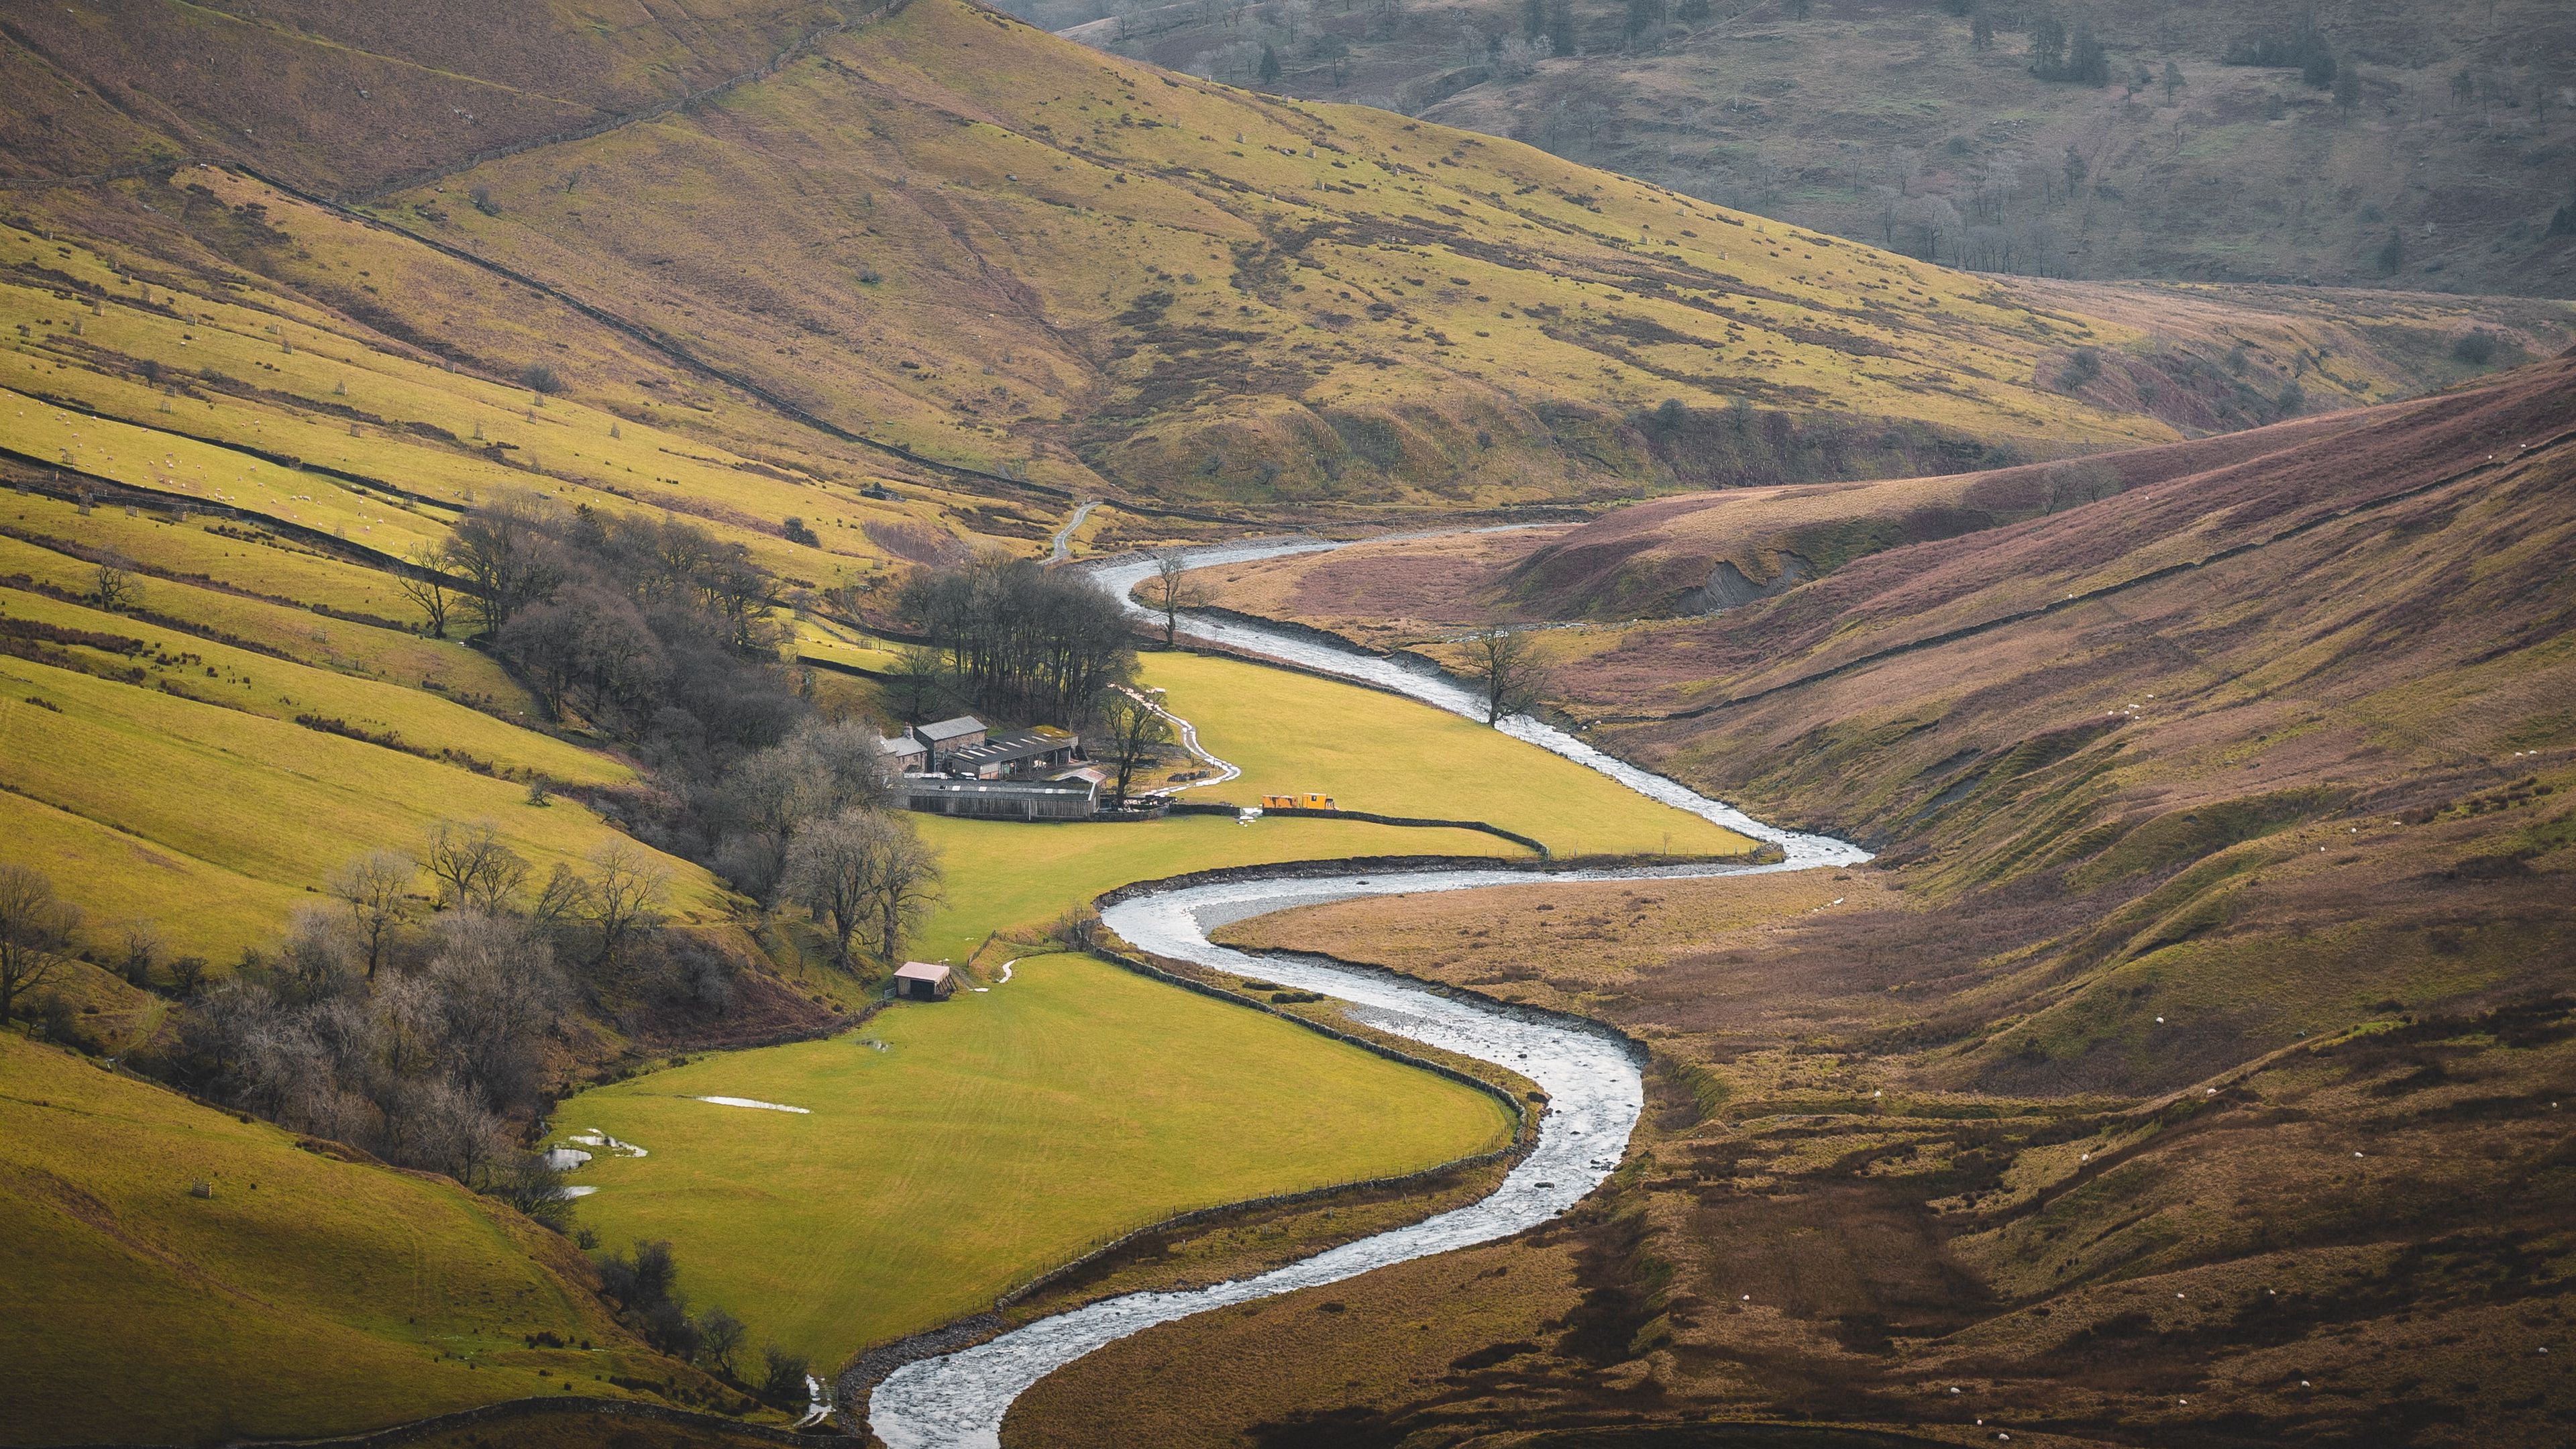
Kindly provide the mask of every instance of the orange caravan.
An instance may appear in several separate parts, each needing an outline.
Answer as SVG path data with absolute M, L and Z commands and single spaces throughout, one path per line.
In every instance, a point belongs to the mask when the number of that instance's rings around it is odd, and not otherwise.
M 1310 792 L 1302 794 L 1266 794 L 1262 796 L 1262 809 L 1302 809 L 1332 811 L 1338 808 L 1333 798 L 1321 793 Z

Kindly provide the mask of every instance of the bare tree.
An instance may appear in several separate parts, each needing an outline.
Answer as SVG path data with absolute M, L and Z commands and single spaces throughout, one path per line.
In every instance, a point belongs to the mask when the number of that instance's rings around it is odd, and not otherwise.
M 512 493 L 476 508 L 459 521 L 441 557 L 461 578 L 466 608 L 484 631 L 496 633 L 522 608 L 546 598 L 566 578 L 567 570 L 553 532 L 561 527 L 562 509 L 543 495 Z
M 942 874 L 935 851 L 919 838 L 909 820 L 899 815 L 875 815 L 882 825 L 873 885 L 880 958 L 891 965 L 897 955 L 904 934 L 922 924 L 941 897 Z
M 584 889 L 584 912 L 598 934 L 600 965 L 614 968 L 624 948 L 639 934 L 659 926 L 668 893 L 668 874 L 651 863 L 649 855 L 640 847 L 620 839 L 604 845 L 589 857 L 596 870 Z
M 1503 718 L 1526 713 L 1537 705 L 1550 685 L 1546 664 L 1525 633 L 1494 626 L 1467 637 L 1467 677 L 1475 684 L 1485 703 L 1489 725 L 1498 725 Z
M 731 1379 L 734 1372 L 734 1356 L 743 1346 L 747 1333 L 746 1326 L 735 1315 L 720 1307 L 710 1309 L 696 1320 L 699 1336 L 699 1352 L 702 1361 L 714 1369 L 720 1377 Z
M 721 854 L 728 873 L 740 887 L 766 897 L 783 877 L 791 837 L 799 825 L 853 808 L 879 808 L 892 800 L 895 784 L 878 736 L 870 726 L 809 720 L 781 744 L 742 758 L 726 773 L 718 798 L 731 833 Z
M 858 811 L 835 818 L 807 821 L 796 828 L 787 856 L 783 893 L 828 924 L 834 939 L 834 965 L 844 971 L 851 970 L 854 937 L 874 920 L 872 884 L 874 817 Z
M 148 917 L 131 917 L 116 924 L 116 943 L 120 952 L 119 969 L 129 984 L 138 988 L 148 987 L 153 969 L 158 963 L 165 944 L 157 924 Z
M 381 849 L 361 855 L 338 869 L 325 881 L 327 891 L 349 907 L 352 926 L 364 950 L 367 980 L 373 981 L 396 932 L 411 913 L 409 890 L 419 868 L 409 857 Z
M 411 571 L 395 571 L 392 576 L 398 588 L 422 611 L 429 638 L 445 639 L 451 603 L 448 581 L 443 571 L 447 560 L 442 550 L 424 543 L 407 556 Z
M 827 922 L 835 936 L 835 966 L 850 971 L 860 933 L 873 929 L 880 958 L 891 964 L 907 931 L 917 927 L 937 898 L 941 876 L 934 853 L 920 841 L 907 818 L 879 812 L 850 809 L 833 818 L 809 822 L 798 831 L 790 856 L 786 894 Z
M 142 584 L 135 574 L 133 563 L 120 554 L 108 553 L 95 565 L 93 577 L 95 602 L 100 609 L 109 612 L 123 612 L 140 606 L 142 599 Z
M 889 673 L 891 681 L 905 699 L 904 721 L 908 724 L 921 724 L 931 698 L 936 694 L 945 671 L 945 653 L 931 644 L 909 644 L 898 651 L 895 666 Z
M 77 908 L 57 898 L 49 877 L 27 866 L 0 864 L 0 1025 L 13 1019 L 19 997 L 48 980 L 64 958 L 80 919 Z
M 531 1106 L 542 1095 L 542 1042 L 563 1009 L 569 990 L 549 943 L 521 921 L 468 911 L 450 915 L 440 923 L 441 946 L 423 973 L 439 1018 L 443 1060 L 451 1074 L 476 1085 L 490 1109 L 502 1113 Z
M 432 827 L 419 863 L 438 882 L 441 903 L 496 915 L 505 910 L 529 874 L 529 863 L 501 839 L 496 826 L 487 820 L 464 824 L 443 820 Z
M 1144 584 L 1149 607 L 1162 619 L 1164 646 L 1169 649 L 1175 644 L 1180 615 L 1187 610 L 1206 606 L 1205 591 L 1187 577 L 1189 566 L 1184 556 L 1175 550 L 1157 554 L 1155 573 Z
M 588 887 L 570 867 L 559 861 L 529 904 L 528 917 L 533 922 L 553 926 L 587 912 Z
M 1147 703 L 1122 691 L 1107 696 L 1101 718 L 1107 728 L 1110 757 L 1115 761 L 1115 798 L 1123 805 L 1129 797 L 1132 778 L 1139 767 L 1155 758 L 1173 739 L 1173 731 L 1167 717 Z

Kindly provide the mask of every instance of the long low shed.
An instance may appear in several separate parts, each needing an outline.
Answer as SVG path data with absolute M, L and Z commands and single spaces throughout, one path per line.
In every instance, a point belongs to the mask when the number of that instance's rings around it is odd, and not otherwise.
M 902 782 L 912 811 L 967 817 L 1020 820 L 1081 820 L 1093 818 L 1097 810 L 1098 785 L 1090 782 L 1034 783 L 996 782 L 908 777 Z

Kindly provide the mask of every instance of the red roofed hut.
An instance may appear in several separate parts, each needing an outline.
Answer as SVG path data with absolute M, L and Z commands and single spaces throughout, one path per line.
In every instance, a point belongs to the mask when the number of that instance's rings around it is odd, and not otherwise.
M 952 996 L 955 988 L 955 978 L 950 968 L 943 964 L 907 962 L 893 974 L 896 997 L 903 999 L 926 1000 L 945 1000 Z

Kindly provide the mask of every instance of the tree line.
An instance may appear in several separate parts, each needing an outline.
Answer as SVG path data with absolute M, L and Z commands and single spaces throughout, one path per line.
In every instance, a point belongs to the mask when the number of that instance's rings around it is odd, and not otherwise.
M 974 707 L 1036 722 L 1076 728 L 1090 721 L 1109 688 L 1132 678 L 1135 666 L 1134 641 L 1117 603 L 1078 576 L 1025 559 L 991 554 L 951 569 L 917 571 L 900 592 L 898 605 L 907 621 L 930 640 L 949 689 Z

